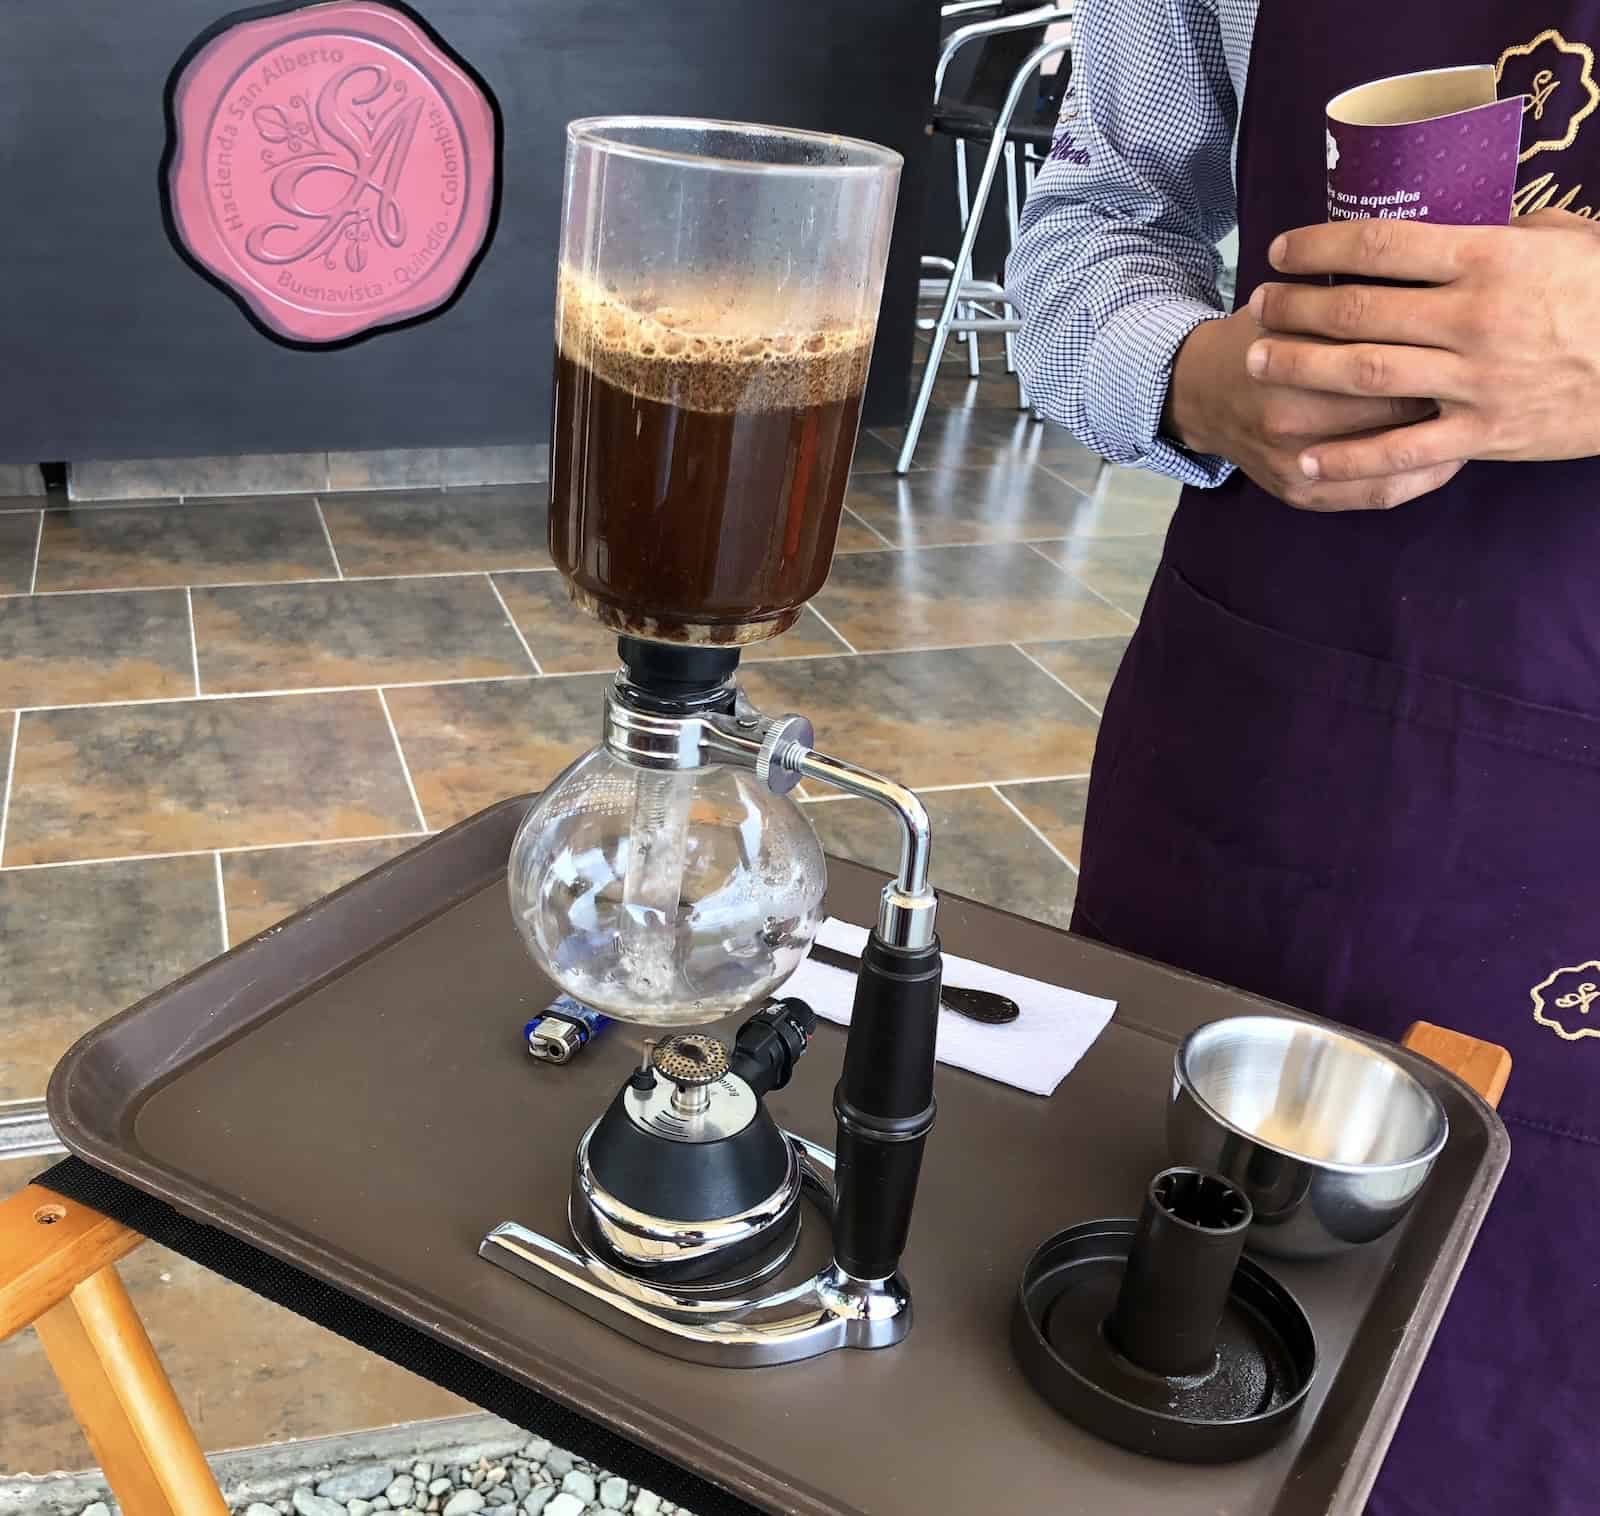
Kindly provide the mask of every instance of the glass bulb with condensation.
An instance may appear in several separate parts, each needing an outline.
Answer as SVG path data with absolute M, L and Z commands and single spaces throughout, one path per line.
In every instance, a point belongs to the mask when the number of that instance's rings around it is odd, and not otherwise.
M 820 924 L 826 875 L 820 844 L 802 809 L 789 798 L 772 794 L 748 771 L 717 764 L 680 772 L 642 769 L 598 747 L 566 770 L 527 814 L 513 843 L 508 880 L 513 917 L 535 962 L 564 992 L 619 1020 L 655 1026 L 694 1025 L 734 1014 L 764 1000 L 799 966 Z

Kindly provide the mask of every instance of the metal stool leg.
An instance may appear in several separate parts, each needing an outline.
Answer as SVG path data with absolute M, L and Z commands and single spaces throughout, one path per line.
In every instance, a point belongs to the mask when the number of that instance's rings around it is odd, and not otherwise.
M 896 466 L 897 474 L 908 473 L 928 410 L 952 322 L 956 320 L 963 287 L 970 275 L 973 253 L 983 211 L 986 206 L 1002 151 L 1009 114 L 1008 109 L 995 133 L 972 203 L 973 213 L 967 219 L 961 244 L 939 314 L 934 326 L 932 343 Z
M 896 465 L 897 474 L 909 472 L 931 400 L 944 350 L 971 272 L 973 255 L 981 220 L 1000 164 L 1005 155 L 1006 141 L 1018 102 L 1025 85 L 1045 60 L 1069 47 L 1069 39 L 1063 38 L 1045 42 L 1026 59 L 1012 82 L 994 130 L 975 192 L 971 195 L 971 214 L 967 216 L 961 243 L 933 331 L 933 340 Z M 996 320 L 989 329 L 1006 330 Z
M 1009 235 L 1008 240 L 1008 254 L 1015 249 L 1020 227 L 1020 221 L 1015 144 L 1007 140 L 1004 150 L 1004 170 L 1006 181 L 1006 194 Z M 1007 374 L 1016 374 L 1014 334 L 1008 331 L 1004 335 L 1005 365 Z
M 968 169 L 966 155 L 966 145 L 963 138 L 955 138 L 956 169 L 959 203 L 963 234 L 973 219 L 968 184 Z M 977 378 L 980 372 L 980 358 L 977 333 L 969 330 L 961 334 L 967 344 L 969 376 Z M 960 320 L 971 320 L 975 309 L 968 302 L 958 302 L 957 313 Z

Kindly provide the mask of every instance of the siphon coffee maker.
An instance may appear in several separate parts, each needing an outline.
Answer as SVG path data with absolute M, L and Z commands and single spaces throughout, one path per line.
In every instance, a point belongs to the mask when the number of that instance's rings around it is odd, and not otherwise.
M 933 1076 L 941 972 L 926 808 L 908 787 L 818 751 L 806 718 L 755 711 L 734 681 L 741 648 L 785 631 L 824 582 L 831 562 L 876 327 L 901 158 L 866 142 L 744 124 L 665 118 L 606 118 L 569 125 L 557 301 L 550 549 L 573 600 L 619 634 L 620 669 L 605 696 L 601 744 L 564 771 L 529 812 L 513 844 L 508 883 L 515 922 L 537 966 L 562 990 L 614 1019 L 662 1030 L 622 1088 L 584 1134 L 574 1155 L 569 1242 L 506 1221 L 483 1239 L 482 1256 L 639 1341 L 676 1357 L 732 1367 L 771 1364 L 898 1342 L 910 1328 L 911 1296 L 899 1269 L 933 1110 Z M 862 957 L 835 1109 L 834 1152 L 780 1129 L 762 1098 L 786 1084 L 816 1025 L 808 1006 L 773 996 L 806 956 L 823 916 L 825 866 L 818 838 L 790 792 L 804 780 L 875 800 L 899 823 L 901 859 Z M 827 1262 L 807 1277 L 792 1278 L 805 1194 L 832 1229 Z M 708 1022 L 745 1015 L 731 1043 L 703 1030 Z

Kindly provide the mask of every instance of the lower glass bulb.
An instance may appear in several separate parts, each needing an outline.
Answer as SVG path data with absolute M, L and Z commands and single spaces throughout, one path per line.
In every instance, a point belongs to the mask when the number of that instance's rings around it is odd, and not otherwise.
M 764 1000 L 800 965 L 820 924 L 826 877 L 821 845 L 799 805 L 771 793 L 750 772 L 718 764 L 680 772 L 639 768 L 598 747 L 567 769 L 527 814 L 513 843 L 508 882 L 514 919 L 535 962 L 561 989 L 613 1018 L 654 1026 L 694 1025 L 732 1015 Z

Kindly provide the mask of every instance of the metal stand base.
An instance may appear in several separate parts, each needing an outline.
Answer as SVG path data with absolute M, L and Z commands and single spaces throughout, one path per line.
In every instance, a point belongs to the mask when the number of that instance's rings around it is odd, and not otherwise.
M 767 1295 L 740 1295 L 733 1285 L 722 1291 L 681 1291 L 649 1284 L 511 1221 L 495 1227 L 480 1244 L 480 1256 L 649 1348 L 677 1358 L 724 1367 L 757 1367 L 803 1360 L 841 1348 L 877 1349 L 897 1344 L 911 1328 L 911 1301 L 908 1286 L 898 1273 L 882 1280 L 858 1280 L 831 1264 L 802 1284 Z M 831 1220 L 834 1198 L 834 1158 L 829 1151 L 786 1132 L 798 1155 L 806 1188 Z

